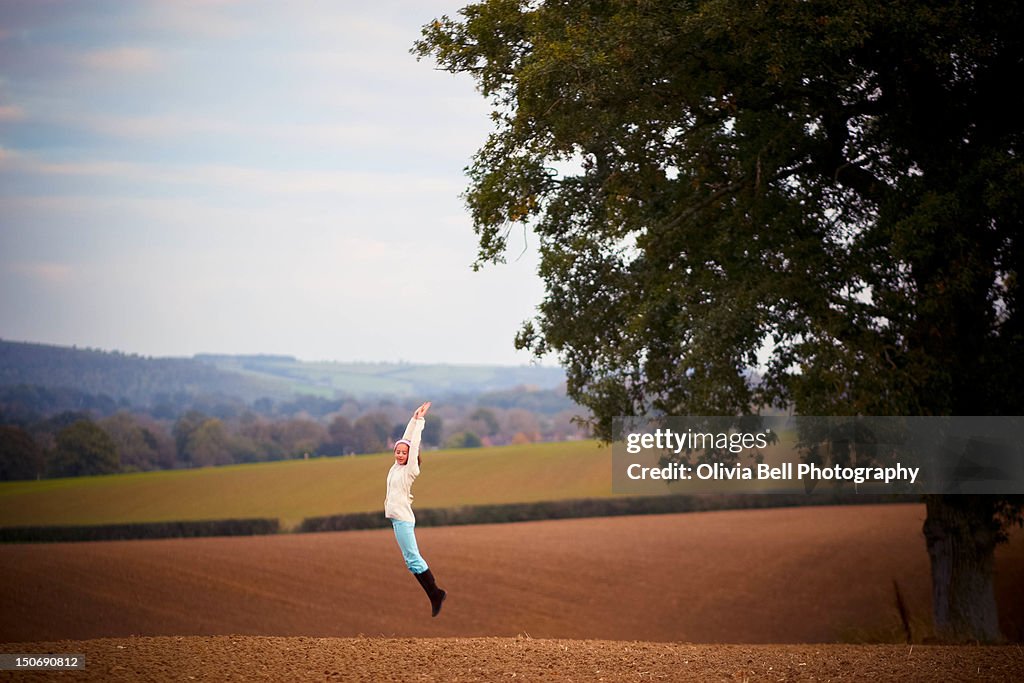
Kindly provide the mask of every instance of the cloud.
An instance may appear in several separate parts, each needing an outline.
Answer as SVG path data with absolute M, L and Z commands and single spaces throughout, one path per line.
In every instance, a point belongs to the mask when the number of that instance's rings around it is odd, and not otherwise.
M 19 121 L 25 119 L 25 112 L 21 107 L 14 105 L 0 105 L 0 122 L 4 122 Z M 2 154 L 2 150 L 0 150 L 0 154 Z
M 242 120 L 238 117 L 183 113 L 133 116 L 109 113 L 93 114 L 78 112 L 72 115 L 51 111 L 39 117 L 32 113 L 37 122 L 60 126 L 64 130 L 81 129 L 107 138 L 142 144 L 165 141 L 195 144 L 197 136 L 209 138 L 216 144 L 257 145 L 264 149 L 273 144 L 290 153 L 299 149 L 322 156 L 328 149 L 349 153 L 358 150 L 369 152 L 379 159 L 390 154 L 406 159 L 411 153 L 426 153 L 442 158 L 456 157 L 462 162 L 484 140 L 490 126 L 485 110 L 474 100 L 446 97 L 426 101 L 421 98 L 408 104 L 421 112 L 420 121 L 412 121 L 392 112 L 401 104 L 381 96 L 358 96 L 357 107 L 363 110 L 380 112 L 375 118 L 371 114 L 355 117 L 337 114 L 337 121 L 303 123 Z M 323 100 L 322 112 L 341 106 L 341 100 Z M 352 106 L 355 95 L 345 102 Z
M 461 185 L 441 178 L 396 172 L 311 171 L 295 170 L 276 170 L 248 167 L 221 165 L 207 165 L 186 170 L 182 180 L 191 179 L 202 184 L 218 184 L 260 192 L 292 194 L 313 193 L 325 193 L 346 195 L 391 197 L 398 187 L 404 192 L 456 192 L 461 189 Z
M 331 170 L 276 169 L 222 164 L 160 165 L 118 161 L 91 161 L 49 162 L 24 153 L 0 149 L 0 171 L 43 176 L 75 176 L 160 184 L 225 188 L 267 194 L 319 194 L 390 197 L 398 190 L 405 194 L 443 192 L 454 194 L 462 190 L 461 182 L 443 177 L 391 171 L 386 172 Z
M 54 116 L 54 120 L 68 126 L 81 126 L 93 132 L 109 136 L 131 139 L 148 140 L 155 138 L 176 138 L 201 134 L 225 135 L 239 132 L 242 126 L 235 121 L 186 115 L 128 116 L 112 114 L 95 115 L 81 114 L 75 117 L 61 118 Z
M 244 122 L 236 119 L 191 115 L 126 116 L 106 115 L 82 115 L 61 121 L 67 125 L 80 125 L 93 132 L 126 139 L 151 140 L 155 138 L 175 139 L 200 135 L 215 135 L 221 138 L 228 136 L 265 141 L 270 140 L 288 143 L 299 143 L 313 145 L 321 148 L 326 144 L 376 144 L 387 141 L 392 134 L 391 128 L 380 124 L 365 123 L 333 124 L 297 124 Z
M 140 28 L 172 35 L 195 36 L 220 40 L 237 40 L 253 32 L 258 24 L 258 13 L 247 14 L 245 4 L 213 0 L 176 0 L 172 2 L 145 3 L 142 15 L 138 20 Z
M 32 262 L 28 263 L 14 263 L 9 266 L 9 271 L 49 285 L 59 285 L 64 284 L 70 280 L 73 274 L 73 269 L 65 264 L 46 262 Z
M 120 72 L 125 73 L 136 73 L 152 71 L 160 62 L 155 50 L 147 48 L 125 46 L 79 53 L 74 60 L 81 65 L 92 70 Z

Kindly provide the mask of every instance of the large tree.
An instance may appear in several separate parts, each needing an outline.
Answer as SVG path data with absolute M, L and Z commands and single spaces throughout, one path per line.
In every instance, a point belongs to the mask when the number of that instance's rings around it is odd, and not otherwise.
M 593 411 L 597 433 L 609 438 L 612 416 L 643 414 L 744 414 L 770 404 L 812 415 L 904 415 L 1021 414 L 1024 406 L 1020 272 L 1024 179 L 1024 4 L 991 2 L 728 0 L 488 0 L 427 24 L 414 50 L 450 71 L 470 74 L 492 103 L 495 128 L 467 168 L 471 183 L 466 196 L 479 240 L 478 266 L 503 260 L 509 239 L 529 230 L 537 236 L 546 294 L 535 320 L 525 322 L 516 344 L 539 355 L 556 352 L 567 369 L 569 394 Z M 932 496 L 927 498 L 926 544 L 932 560 L 935 627 L 945 638 L 999 639 L 991 576 L 993 551 L 1011 521 L 1020 521 L 1020 501 L 1004 497 Z M 759 378 L 752 375 L 760 353 L 768 356 Z

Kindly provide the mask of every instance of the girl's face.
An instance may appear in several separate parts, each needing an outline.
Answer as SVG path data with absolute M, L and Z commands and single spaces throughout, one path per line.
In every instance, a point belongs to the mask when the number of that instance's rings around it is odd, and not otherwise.
M 395 448 L 394 454 L 396 462 L 400 465 L 404 465 L 407 463 L 409 455 L 409 448 L 408 444 L 400 443 Z

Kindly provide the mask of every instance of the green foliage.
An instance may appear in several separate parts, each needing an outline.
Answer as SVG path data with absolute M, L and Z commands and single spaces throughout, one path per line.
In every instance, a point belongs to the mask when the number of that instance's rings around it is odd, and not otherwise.
M 191 465 L 200 467 L 231 464 L 233 460 L 232 455 L 232 445 L 226 432 L 222 421 L 216 418 L 211 418 L 205 420 L 190 433 L 185 446 L 185 456 Z
M 301 457 L 309 453 L 314 453 L 319 446 L 326 438 L 326 431 L 319 423 L 305 419 L 292 419 L 272 423 L 268 426 L 272 442 L 279 447 L 286 457 Z
M 667 514 L 702 511 L 828 505 L 844 505 L 904 503 L 902 497 L 865 494 L 837 494 L 828 496 L 809 496 L 801 494 L 775 495 L 745 495 L 739 494 L 714 496 L 686 495 L 576 499 L 493 505 L 477 505 L 446 508 L 430 508 L 416 510 L 416 526 L 449 526 L 475 524 L 487 524 L 564 519 L 654 514 Z M 297 528 L 297 532 L 341 531 L 390 527 L 390 522 L 378 513 L 351 513 L 347 514 L 305 518 Z
M 261 535 L 278 533 L 280 529 L 279 519 L 231 519 L 95 525 L 6 527 L 0 529 L 0 542 L 72 542 L 139 539 Z
M 355 453 L 356 443 L 352 422 L 343 416 L 336 416 L 328 427 L 328 439 L 320 446 L 319 453 L 327 455 L 346 455 Z
M 191 410 L 178 418 L 172 429 L 172 433 L 174 440 L 179 461 L 186 463 L 190 462 L 191 458 L 189 451 L 189 443 L 192 435 L 203 423 L 207 418 L 204 414 L 195 410 Z
M 482 441 L 478 435 L 471 431 L 462 431 L 452 434 L 446 441 L 443 447 L 452 449 L 479 448 L 482 446 Z
M 1018 275 L 1024 177 L 1022 91 L 1008 84 L 1024 81 L 1024 7 L 911 2 L 628 2 L 532 3 L 498 0 L 471 5 L 426 26 L 414 50 L 453 72 L 470 73 L 493 103 L 496 129 L 472 160 L 467 200 L 479 238 L 479 264 L 501 261 L 512 225 L 528 226 L 538 235 L 546 294 L 538 318 L 523 325 L 517 346 L 561 355 L 571 396 L 593 410 L 599 435 L 608 438 L 612 416 L 640 414 L 743 414 L 763 405 L 794 406 L 803 414 L 1017 414 L 1024 403 L 1024 366 L 1017 362 L 1022 336 Z M 773 350 L 761 382 L 750 374 L 765 343 Z
M 106 432 L 90 420 L 80 420 L 61 430 L 56 437 L 56 448 L 49 465 L 50 475 L 56 477 L 75 477 L 89 475 L 116 473 L 120 468 L 116 445 Z
M 382 413 L 370 413 L 359 418 L 353 425 L 353 453 L 373 453 L 387 450 L 387 444 L 391 431 L 391 423 L 389 418 Z
M 553 415 L 562 411 L 570 411 L 578 409 L 577 405 L 560 390 L 549 389 L 543 390 L 532 387 L 521 386 L 512 389 L 485 393 L 480 396 L 477 402 L 482 406 L 505 409 L 523 409 L 540 414 Z
M 248 435 L 230 433 L 221 419 L 209 417 L 198 411 L 193 410 L 180 417 L 172 429 L 179 460 L 191 467 L 204 467 L 231 464 L 237 462 L 253 462 L 281 456 L 281 449 L 275 442 L 259 444 Z
M 20 427 L 9 425 L 0 425 L 0 481 L 34 479 L 42 475 L 44 468 L 44 456 L 42 451 L 35 442 L 30 434 Z
M 466 196 L 479 244 L 477 265 L 502 261 L 513 226 L 537 234 L 546 293 L 535 320 L 525 322 L 515 342 L 539 356 L 555 351 L 566 368 L 568 394 L 593 412 L 596 435 L 608 440 L 617 415 L 746 415 L 771 405 L 807 415 L 1019 415 L 1024 407 L 1024 318 L 1020 285 L 1024 184 L 1024 73 L 1024 4 L 895 1 L 585 0 L 578 2 L 485 0 L 427 25 L 413 50 L 453 72 L 470 74 L 493 104 L 496 128 L 472 159 Z M 995 533 L 982 544 L 972 530 L 1021 520 L 1020 498 L 991 497 L 971 505 L 960 524 L 952 500 L 930 500 L 928 546 L 935 561 L 937 630 L 953 638 L 997 638 L 991 590 L 972 589 L 990 582 Z M 950 547 L 956 549 L 955 576 L 941 571 Z M 770 353 L 759 379 L 753 375 L 762 348 Z
M 175 463 L 175 446 L 162 426 L 151 420 L 122 411 L 110 417 L 102 420 L 97 424 L 111 437 L 116 446 L 119 460 L 123 471 L 142 471 L 173 467 Z
M 469 415 L 470 421 L 478 422 L 483 428 L 479 431 L 486 436 L 491 436 L 497 434 L 500 429 L 500 425 L 494 412 L 486 408 L 479 408 Z
M 443 430 L 444 421 L 441 417 L 428 415 L 426 419 L 422 435 L 422 444 L 433 447 L 440 446 Z

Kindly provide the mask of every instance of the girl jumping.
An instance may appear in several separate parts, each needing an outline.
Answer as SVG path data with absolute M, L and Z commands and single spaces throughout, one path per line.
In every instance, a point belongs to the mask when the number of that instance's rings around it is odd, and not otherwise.
M 385 502 L 385 517 L 391 520 L 396 538 L 407 566 L 419 582 L 430 600 L 433 618 L 439 613 L 447 594 L 437 586 L 433 575 L 418 550 L 415 534 L 415 518 L 411 506 L 412 499 L 411 486 L 420 472 L 420 441 L 425 422 L 424 417 L 431 404 L 429 400 L 417 408 L 407 426 L 403 438 L 398 440 L 394 448 L 395 461 L 389 471 L 387 478 L 387 490 Z

